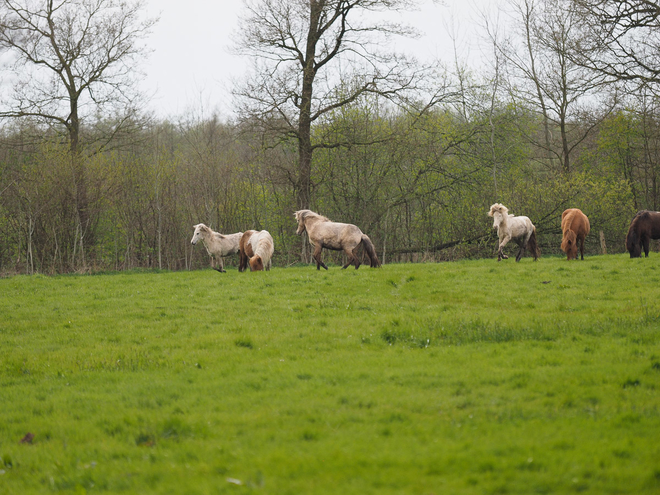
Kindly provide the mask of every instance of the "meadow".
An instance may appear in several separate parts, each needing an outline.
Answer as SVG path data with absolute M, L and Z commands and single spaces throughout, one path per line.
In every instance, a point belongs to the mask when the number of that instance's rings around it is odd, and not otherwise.
M 557 257 L 497 262 L 493 259 L 431 264 L 393 264 L 378 268 L 318 271 L 309 265 L 255 273 L 229 271 L 131 272 L 65 276 L 19 276 L 0 280 L 0 492 L 9 494 L 48 493 L 204 494 L 209 493 L 330 494 L 408 494 L 659 493 L 660 483 L 660 255 L 630 260 L 627 255 L 591 256 L 580 262 Z

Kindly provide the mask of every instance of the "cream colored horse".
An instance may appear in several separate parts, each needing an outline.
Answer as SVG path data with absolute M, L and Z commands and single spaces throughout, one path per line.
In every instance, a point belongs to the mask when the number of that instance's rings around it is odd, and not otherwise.
M 214 231 L 203 223 L 194 226 L 194 233 L 190 244 L 195 245 L 201 239 L 211 259 L 211 267 L 219 272 L 224 273 L 222 256 L 239 253 L 239 243 L 243 233 L 240 232 L 233 234 L 224 235 Z M 218 260 L 220 268 L 215 267 L 215 260 Z
M 268 231 L 264 230 L 260 231 L 248 230 L 242 236 L 240 242 L 240 254 L 239 271 L 244 271 L 249 264 L 251 271 L 255 271 L 270 270 L 272 263 L 272 257 L 274 250 L 274 242 L 272 237 Z
M 502 204 L 497 203 L 492 205 L 487 215 L 494 218 L 493 229 L 497 230 L 499 239 L 498 256 L 498 261 L 509 258 L 503 253 L 503 249 L 510 240 L 514 240 L 518 244 L 520 248 L 516 258 L 516 262 L 520 261 L 526 247 L 533 256 L 536 261 L 540 255 L 540 251 L 537 244 L 536 237 L 536 230 L 530 219 L 525 216 L 515 216 L 508 213 L 508 209 Z
M 310 242 L 315 247 L 313 255 L 317 263 L 317 271 L 322 267 L 328 269 L 321 259 L 321 252 L 323 248 L 334 250 L 343 250 L 348 257 L 348 261 L 341 269 L 347 268 L 350 264 L 354 264 L 356 269 L 361 265 L 357 255 L 357 249 L 361 243 L 370 260 L 370 267 L 380 267 L 381 265 L 372 242 L 367 235 L 363 234 L 356 225 L 332 222 L 327 218 L 309 210 L 299 210 L 293 214 L 298 222 L 297 236 L 306 231 Z

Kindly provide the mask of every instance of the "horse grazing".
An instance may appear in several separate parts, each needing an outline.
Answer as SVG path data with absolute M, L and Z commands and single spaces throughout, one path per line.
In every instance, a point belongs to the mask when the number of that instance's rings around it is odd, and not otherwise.
M 637 213 L 631 222 L 626 239 L 626 247 L 630 254 L 630 258 L 641 257 L 642 246 L 646 257 L 648 257 L 649 251 L 649 239 L 660 239 L 660 212 L 642 210 Z
M 321 259 L 322 248 L 339 251 L 343 250 L 348 257 L 348 261 L 341 269 L 347 268 L 350 264 L 354 264 L 356 269 L 361 265 L 357 255 L 357 249 L 361 243 L 370 260 L 370 267 L 375 268 L 381 266 L 373 244 L 367 235 L 363 234 L 357 226 L 350 224 L 332 222 L 327 218 L 307 209 L 297 211 L 293 214 L 298 222 L 297 236 L 306 231 L 310 242 L 315 247 L 313 255 L 317 263 L 317 271 L 322 267 L 328 269 Z
M 222 257 L 239 252 L 239 242 L 243 234 L 242 232 L 232 234 L 224 235 L 214 231 L 203 223 L 194 226 L 194 233 L 190 244 L 195 245 L 201 239 L 211 259 L 211 267 L 221 273 L 225 273 Z M 215 268 L 215 258 L 219 261 L 220 268 Z
M 579 209 L 574 208 L 563 211 L 561 226 L 563 236 L 561 244 L 561 248 L 567 255 L 567 260 L 577 259 L 578 242 L 580 245 L 580 259 L 584 261 L 584 245 L 585 239 L 590 231 L 590 225 L 588 217 Z
M 503 204 L 495 203 L 491 207 L 487 215 L 494 218 L 493 229 L 497 229 L 499 240 L 498 257 L 498 261 L 509 258 L 503 252 L 503 248 L 512 239 L 518 244 L 520 248 L 516 258 L 516 262 L 520 261 L 525 249 L 528 249 L 536 261 L 540 255 L 540 251 L 536 239 L 536 229 L 528 217 L 524 216 L 516 216 L 508 214 L 508 210 Z
M 274 250 L 274 242 L 272 237 L 268 231 L 264 230 L 260 231 L 248 230 L 242 236 L 240 240 L 240 252 L 239 271 L 244 272 L 249 263 L 250 271 L 257 271 L 270 270 L 272 262 L 272 257 Z

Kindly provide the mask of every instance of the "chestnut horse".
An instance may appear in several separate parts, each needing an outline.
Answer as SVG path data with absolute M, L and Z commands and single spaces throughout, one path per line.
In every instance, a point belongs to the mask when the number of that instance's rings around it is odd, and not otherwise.
M 540 255 L 540 251 L 536 239 L 536 229 L 529 218 L 525 216 L 516 216 L 508 214 L 508 210 L 503 204 L 495 203 L 491 207 L 487 215 L 494 218 L 493 229 L 497 230 L 499 239 L 498 254 L 498 261 L 509 258 L 503 253 L 503 249 L 510 240 L 514 240 L 519 246 L 519 251 L 516 257 L 516 262 L 519 262 L 526 248 L 530 251 L 536 261 Z
M 293 214 L 298 222 L 297 236 L 306 231 L 310 242 L 315 247 L 313 255 L 317 263 L 317 271 L 322 267 L 328 269 L 321 259 L 322 248 L 333 250 L 343 250 L 348 257 L 348 261 L 341 269 L 347 268 L 350 264 L 354 264 L 356 269 L 361 265 L 357 255 L 358 246 L 362 244 L 370 260 L 371 268 L 382 266 L 376 254 L 374 246 L 368 236 L 362 233 L 356 225 L 333 222 L 327 218 L 307 209 L 297 211 Z
M 630 258 L 641 257 L 642 246 L 646 257 L 648 257 L 649 249 L 649 239 L 660 239 L 660 212 L 641 210 L 635 216 L 631 222 L 626 239 L 626 247 L 630 254 Z
M 584 245 L 585 239 L 590 231 L 590 225 L 588 217 L 579 209 L 575 208 L 571 208 L 564 211 L 562 215 L 561 227 L 563 235 L 561 244 L 561 248 L 567 255 L 567 260 L 577 259 L 578 242 L 580 245 L 580 259 L 584 261 Z
M 274 242 L 272 237 L 268 231 L 264 230 L 260 231 L 248 230 L 242 236 L 239 243 L 240 251 L 239 271 L 244 272 L 249 263 L 250 271 L 269 271 L 272 263 L 272 257 L 274 250 Z

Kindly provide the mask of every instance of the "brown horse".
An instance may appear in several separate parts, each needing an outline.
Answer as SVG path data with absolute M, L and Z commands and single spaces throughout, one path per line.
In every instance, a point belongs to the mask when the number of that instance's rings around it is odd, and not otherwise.
M 590 225 L 588 217 L 579 209 L 575 208 L 571 208 L 564 211 L 562 215 L 562 220 L 561 225 L 563 236 L 561 244 L 561 248 L 567 255 L 567 260 L 577 259 L 578 242 L 580 246 L 580 259 L 584 261 L 584 245 L 585 239 L 590 231 Z
M 649 243 L 650 239 L 660 239 L 660 212 L 641 210 L 636 215 L 631 222 L 626 239 L 626 247 L 630 254 L 630 258 L 641 257 L 642 246 L 646 257 L 648 257 L 649 249 Z
M 274 243 L 272 237 L 268 231 L 264 230 L 260 231 L 248 230 L 242 236 L 239 242 L 239 272 L 244 272 L 249 263 L 250 271 L 257 271 L 270 270 L 272 262 L 272 257 L 274 250 Z
M 370 260 L 370 267 L 380 267 L 381 263 L 378 259 L 374 246 L 368 236 L 362 233 L 356 225 L 332 222 L 327 218 L 309 210 L 299 210 L 293 214 L 298 222 L 297 236 L 306 231 L 310 242 L 315 247 L 313 255 L 317 263 L 317 271 L 322 267 L 328 269 L 321 259 L 321 252 L 323 248 L 339 251 L 343 250 L 348 257 L 348 261 L 341 269 L 347 268 L 350 264 L 354 264 L 356 269 L 361 265 L 357 255 L 358 246 L 362 244 Z

